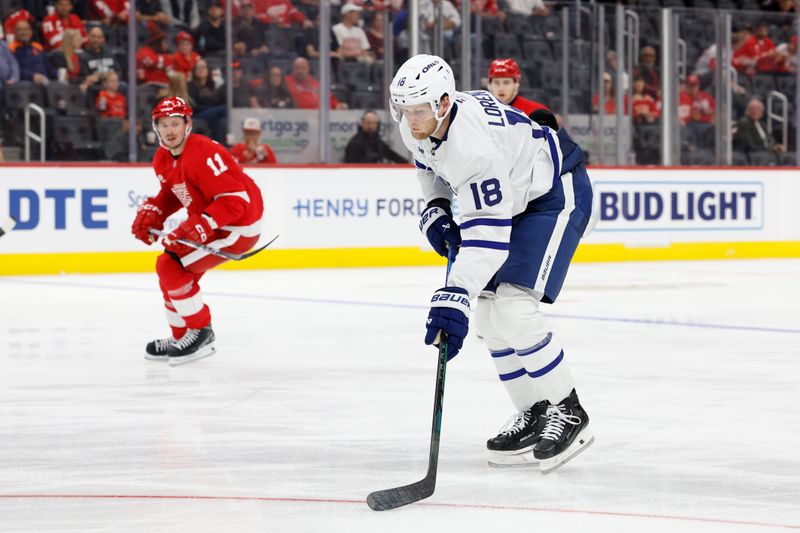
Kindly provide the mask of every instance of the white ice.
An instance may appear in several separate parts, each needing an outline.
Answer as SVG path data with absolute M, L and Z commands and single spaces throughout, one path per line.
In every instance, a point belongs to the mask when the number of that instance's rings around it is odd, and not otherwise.
M 522 531 L 749 532 L 800 529 L 800 260 L 574 264 L 557 305 L 545 307 L 563 343 L 596 437 L 596 444 L 555 473 L 544 476 L 534 469 L 500 470 L 487 467 L 484 446 L 514 411 L 483 345 L 473 335 L 448 367 L 438 481 L 435 494 L 425 502 L 378 514 L 363 503 L 368 492 L 420 480 L 426 470 L 437 351 L 422 344 L 428 296 L 443 283 L 443 268 L 210 272 L 202 282 L 206 300 L 212 307 L 218 354 L 178 368 L 143 359 L 145 341 L 166 333 L 155 274 L 0 278 L 0 531 L 117 532 L 171 531 L 390 532 L 481 532 Z

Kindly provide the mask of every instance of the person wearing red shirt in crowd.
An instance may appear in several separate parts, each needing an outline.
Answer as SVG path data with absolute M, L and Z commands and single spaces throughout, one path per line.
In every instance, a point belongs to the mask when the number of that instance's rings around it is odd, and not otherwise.
M 679 121 L 682 126 L 690 123 L 714 124 L 715 102 L 713 97 L 700 89 L 700 81 L 698 76 L 692 74 L 687 77 L 686 84 L 686 89 L 681 91 L 679 97 Z
M 82 37 L 81 44 L 87 43 L 87 34 L 83 23 L 79 17 L 72 13 L 73 5 L 71 0 L 56 0 L 54 5 L 55 11 L 43 19 L 41 26 L 41 32 L 45 47 L 48 51 L 58 48 L 63 40 L 64 30 L 69 29 L 75 29 L 79 31 Z
M 128 20 L 129 4 L 128 0 L 90 0 L 90 12 L 89 16 L 90 20 L 101 21 L 103 25 L 122 24 L 127 24 Z
M 643 78 L 639 77 L 634 80 L 633 87 L 632 103 L 633 111 L 633 119 L 635 124 L 652 124 L 660 115 L 658 104 L 650 94 L 645 93 L 646 82 Z
M 172 57 L 167 53 L 166 44 L 166 35 L 157 25 L 153 24 L 149 26 L 150 32 L 146 45 L 141 47 L 136 54 L 137 72 L 137 80 L 141 83 L 155 83 L 165 85 L 169 84 L 168 72 L 172 70 Z
M 489 86 L 490 92 L 500 101 L 523 111 L 526 115 L 539 124 L 558 130 L 559 127 L 555 116 L 549 108 L 543 104 L 519 96 L 521 73 L 519 66 L 512 58 L 497 58 L 491 62 L 488 72 Z
M 194 51 L 194 38 L 188 32 L 182 31 L 174 38 L 179 50 L 172 55 L 172 65 L 173 69 L 184 74 L 188 80 L 191 79 L 191 74 L 194 66 L 201 57 L 198 53 Z
M 125 95 L 119 92 L 119 75 L 113 70 L 105 73 L 102 78 L 103 82 L 103 89 L 98 93 L 95 103 L 101 117 L 110 118 L 127 118 L 127 101 Z
M 606 115 L 616 115 L 616 96 L 613 89 L 613 83 L 611 75 L 607 72 L 603 73 L 604 87 L 604 107 Z M 599 96 L 595 94 L 592 99 L 592 109 L 596 114 L 599 110 Z M 624 98 L 623 111 L 626 116 L 628 113 L 628 96 L 626 92 Z M 647 85 L 645 81 L 645 91 Z
M 15 38 L 14 33 L 17 22 L 24 20 L 33 26 L 33 24 L 36 20 L 34 16 L 28 11 L 24 9 L 20 9 L 7 17 L 3 25 L 6 36 L 7 43 L 10 47 L 13 43 Z
M 228 260 L 203 249 L 196 249 L 178 242 L 185 240 L 230 253 L 241 254 L 252 248 L 258 241 L 263 213 L 263 201 L 259 188 L 222 146 L 204 136 L 192 133 L 192 109 L 181 97 L 169 97 L 160 101 L 152 111 L 153 127 L 161 145 L 153 159 L 153 166 L 161 188 L 155 197 L 147 198 L 138 209 L 132 228 L 133 236 L 148 245 L 158 240 L 149 230 L 162 230 L 166 219 L 181 208 L 186 208 L 189 217 L 161 240 L 166 249 L 156 260 L 156 271 L 172 336 L 147 343 L 145 358 L 152 360 L 168 360 L 172 367 L 215 354 L 215 336 L 211 326 L 211 314 L 200 293 L 199 281 L 205 273 Z
M 260 143 L 261 129 L 261 125 L 259 119 L 252 117 L 244 119 L 243 126 L 244 141 L 234 145 L 230 150 L 231 155 L 239 164 L 275 164 L 277 161 L 274 153 L 270 146 L 266 144 Z
M 301 25 L 305 28 L 309 28 L 313 27 L 313 22 L 307 19 L 304 14 L 295 7 L 290 0 L 253 0 L 256 13 L 260 15 L 266 14 L 265 21 L 269 23 L 284 27 L 288 27 L 294 24 Z
M 768 24 L 762 21 L 757 24 L 755 34 L 747 36 L 742 44 L 733 54 L 733 58 L 734 66 L 741 72 L 745 72 L 748 76 L 752 76 L 758 73 L 771 73 L 775 70 L 774 57 L 776 53 L 776 47 L 773 41 L 768 36 L 769 28 Z M 749 32 L 749 28 L 744 28 L 744 31 Z
M 294 100 L 296 108 L 301 109 L 318 109 L 320 97 L 320 86 L 318 81 L 311 76 L 310 71 L 310 66 L 308 60 L 302 57 L 297 57 L 292 64 L 292 74 L 286 76 L 284 80 L 288 89 Z M 332 93 L 330 96 L 330 107 L 333 109 L 347 109 L 347 104 L 338 101 Z

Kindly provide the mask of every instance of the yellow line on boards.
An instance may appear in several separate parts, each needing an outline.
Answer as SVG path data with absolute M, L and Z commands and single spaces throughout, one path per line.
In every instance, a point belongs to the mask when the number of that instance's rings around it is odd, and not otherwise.
M 219 268 L 233 270 L 409 266 L 428 266 L 444 264 L 444 259 L 432 252 L 413 247 L 389 248 L 278 249 L 266 250 L 244 261 L 226 263 Z M 675 243 L 661 247 L 634 247 L 617 244 L 583 244 L 579 246 L 574 261 L 579 262 L 603 262 L 626 261 L 772 258 L 800 258 L 800 241 L 782 242 L 681 243 Z M 92 252 L 88 253 L 0 254 L 0 275 L 36 275 L 70 273 L 85 273 L 153 272 L 158 252 Z

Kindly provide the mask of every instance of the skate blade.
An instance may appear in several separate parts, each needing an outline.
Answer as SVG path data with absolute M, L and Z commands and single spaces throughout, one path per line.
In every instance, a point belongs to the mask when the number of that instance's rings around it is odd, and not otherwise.
M 539 466 L 540 461 L 533 456 L 533 445 L 519 450 L 505 452 L 490 450 L 489 452 L 488 465 L 494 468 L 522 468 L 535 467 Z
M 179 366 L 187 364 L 197 360 L 209 357 L 216 353 L 216 348 L 212 345 L 206 345 L 196 352 L 187 356 L 175 357 L 169 357 L 169 366 Z
M 568 462 L 587 448 L 593 443 L 595 439 L 591 430 L 587 427 L 578 435 L 570 446 L 563 452 L 557 456 L 540 461 L 540 470 L 542 474 L 547 474 L 559 468 Z
M 169 357 L 165 354 L 166 355 L 155 355 L 147 353 L 146 353 L 144 357 L 146 360 L 159 361 L 167 361 Z

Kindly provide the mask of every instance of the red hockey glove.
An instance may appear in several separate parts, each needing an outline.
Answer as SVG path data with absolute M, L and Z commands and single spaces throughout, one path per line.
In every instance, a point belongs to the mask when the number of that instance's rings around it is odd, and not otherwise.
M 204 214 L 202 215 L 191 215 L 172 232 L 167 237 L 164 242 L 165 246 L 170 250 L 180 255 L 184 255 L 190 248 L 177 242 L 179 238 L 200 244 L 204 244 L 212 240 L 214 232 L 213 223 L 213 219 L 209 216 Z
M 165 218 L 161 209 L 153 203 L 146 201 L 138 208 L 136 216 L 131 229 L 133 235 L 139 240 L 149 245 L 157 240 L 156 236 L 149 234 L 149 229 L 153 228 L 158 230 L 162 229 Z

